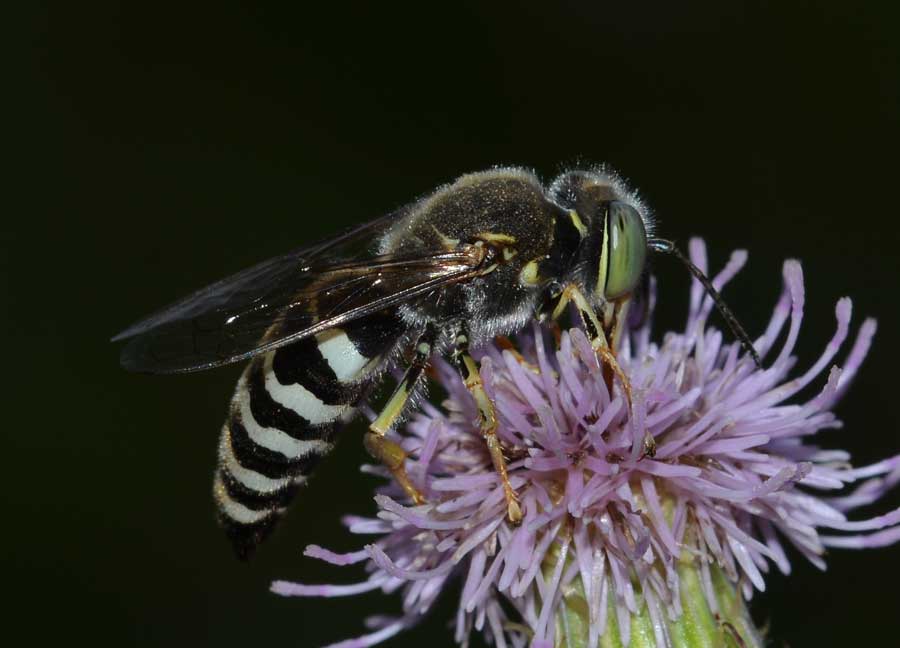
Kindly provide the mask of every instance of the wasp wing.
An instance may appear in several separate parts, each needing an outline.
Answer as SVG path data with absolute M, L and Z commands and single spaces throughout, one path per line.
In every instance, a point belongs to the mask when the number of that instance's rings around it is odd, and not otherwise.
M 391 255 L 373 256 L 369 251 L 374 235 L 384 229 L 384 218 L 324 243 L 269 260 L 198 291 L 125 330 L 112 340 L 129 340 L 121 354 L 121 365 L 131 371 L 155 373 L 177 373 L 203 370 L 239 361 L 431 292 L 451 283 L 465 280 L 476 275 L 481 257 L 471 250 L 427 252 L 402 256 Z
M 367 254 L 367 247 L 371 245 L 372 237 L 403 215 L 402 210 L 349 229 L 340 235 L 262 262 L 199 290 L 177 301 L 132 325 L 112 338 L 113 342 L 135 337 L 157 328 L 218 311 L 226 312 L 264 301 L 267 291 L 276 292 L 287 282 L 291 281 L 309 265 L 321 259 L 326 253 L 337 258 L 352 258 Z M 358 242 L 365 246 L 361 250 L 353 249 Z

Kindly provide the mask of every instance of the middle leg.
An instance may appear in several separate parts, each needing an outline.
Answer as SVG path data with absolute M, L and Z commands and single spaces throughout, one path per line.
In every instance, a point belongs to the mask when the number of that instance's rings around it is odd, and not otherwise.
M 632 392 L 630 382 L 618 362 L 609 341 L 609 337 L 617 338 L 620 331 L 616 330 L 607 332 L 588 300 L 574 283 L 565 287 L 552 314 L 552 319 L 556 321 L 563 313 L 566 306 L 570 304 L 574 305 L 578 312 L 592 348 L 602 362 L 607 387 L 612 391 L 613 377 L 618 378 L 630 409 L 632 402 Z M 618 323 L 614 328 L 618 330 Z M 619 322 L 617 317 L 614 321 Z M 617 311 L 621 310 L 616 306 Z
M 482 383 L 477 364 L 470 354 L 468 348 L 468 336 L 464 329 L 455 336 L 452 360 L 463 380 L 465 385 L 474 398 L 480 415 L 480 429 L 488 449 L 494 468 L 501 479 L 507 505 L 507 519 L 514 524 L 519 524 L 523 517 L 517 494 L 510 484 L 507 465 L 497 433 L 498 423 L 495 408 Z

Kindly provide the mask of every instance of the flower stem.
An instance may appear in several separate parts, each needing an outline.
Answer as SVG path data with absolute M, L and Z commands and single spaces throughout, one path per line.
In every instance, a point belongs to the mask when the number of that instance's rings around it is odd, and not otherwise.
M 665 633 L 672 648 L 762 648 L 762 637 L 753 624 L 743 600 L 734 586 L 717 566 L 710 566 L 712 588 L 718 613 L 711 609 L 704 591 L 701 571 L 696 560 L 692 558 L 683 558 L 678 566 L 682 614 L 673 621 L 664 609 L 661 613 L 665 627 Z M 565 591 L 556 618 L 556 648 L 590 648 L 590 620 L 589 607 L 580 578 L 576 579 Z M 636 592 L 638 613 L 630 615 L 630 640 L 627 648 L 664 648 L 657 644 L 653 623 L 648 607 L 641 596 Z M 601 648 L 625 648 L 626 644 L 622 641 L 613 598 L 611 594 L 608 599 L 606 627 L 597 644 Z M 612 581 L 607 581 L 607 591 L 614 592 Z

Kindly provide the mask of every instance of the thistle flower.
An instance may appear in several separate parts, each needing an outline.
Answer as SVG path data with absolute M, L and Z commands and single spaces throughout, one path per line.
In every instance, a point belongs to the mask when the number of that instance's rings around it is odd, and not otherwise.
M 764 575 L 772 564 L 785 574 L 791 570 L 785 547 L 792 544 L 807 560 L 824 570 L 823 554 L 828 547 L 880 547 L 900 540 L 900 509 L 866 520 L 848 521 L 847 512 L 876 501 L 900 479 L 900 455 L 864 468 L 852 467 L 847 451 L 820 449 L 810 438 L 820 430 L 841 427 L 832 411 L 867 354 L 876 327 L 873 319 L 863 322 L 841 368 L 831 365 L 848 335 L 852 302 L 844 297 L 836 305 L 837 331 L 814 365 L 796 372 L 793 352 L 803 316 L 804 288 L 800 263 L 788 260 L 783 268 L 784 288 L 765 331 L 754 343 L 766 366 L 762 369 L 706 322 L 713 306 L 698 284 L 692 285 L 688 320 L 684 332 L 666 334 L 661 343 L 651 341 L 649 323 L 627 336 L 616 355 L 634 393 L 630 407 L 617 383 L 610 394 L 602 368 L 581 329 L 568 330 L 557 339 L 539 325 L 519 337 L 517 351 L 494 345 L 481 351 L 481 376 L 501 416 L 499 434 L 510 458 L 510 479 L 520 498 L 525 520 L 518 526 L 508 524 L 503 492 L 479 433 L 475 405 L 453 369 L 439 362 L 435 371 L 448 396 L 441 409 L 429 404 L 398 433 L 411 458 L 407 469 L 429 503 L 414 507 L 392 483 L 377 493 L 378 518 L 348 517 L 350 532 L 376 537 L 359 552 L 339 555 L 312 545 L 305 554 L 339 565 L 364 563 L 369 578 L 355 585 L 314 586 L 276 581 L 273 591 L 290 596 L 342 596 L 378 589 L 401 594 L 403 615 L 368 619 L 371 634 L 332 645 L 343 648 L 371 646 L 418 622 L 452 578 L 462 577 L 454 640 L 465 646 L 473 629 L 498 646 L 663 646 L 762 645 L 741 601 L 765 587 Z M 713 282 L 719 289 L 741 269 L 747 254 L 737 251 Z M 690 245 L 693 263 L 706 270 L 705 246 L 696 239 Z M 824 384 L 813 398 L 798 402 L 797 395 L 815 380 Z

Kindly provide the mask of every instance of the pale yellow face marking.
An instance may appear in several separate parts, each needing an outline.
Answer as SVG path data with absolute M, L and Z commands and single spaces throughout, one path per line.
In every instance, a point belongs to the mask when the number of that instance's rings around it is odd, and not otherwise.
M 503 256 L 505 261 L 508 261 L 515 257 L 519 252 L 514 248 L 508 247 L 504 247 L 502 251 Z
M 573 224 L 579 232 L 582 239 L 586 236 L 588 232 L 587 228 L 581 219 L 578 213 L 574 209 L 569 212 L 570 218 Z
M 606 218 L 604 224 L 602 246 L 598 272 L 598 279 L 596 289 L 596 294 L 602 297 L 604 296 L 607 279 L 608 269 L 609 235 L 608 218 Z

